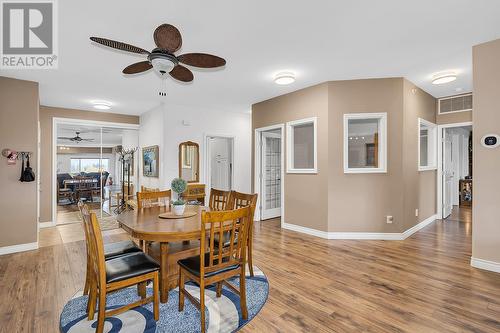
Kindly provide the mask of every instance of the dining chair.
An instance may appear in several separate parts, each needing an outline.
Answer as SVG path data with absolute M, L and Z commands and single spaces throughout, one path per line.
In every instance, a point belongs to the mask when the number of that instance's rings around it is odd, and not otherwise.
M 248 248 L 248 258 L 249 272 L 251 276 L 254 276 L 253 267 L 253 225 L 254 225 L 253 221 L 258 195 L 259 194 L 248 194 L 232 190 L 230 194 L 228 201 L 227 208 L 229 210 L 234 209 L 238 209 L 244 207 L 251 207 L 251 214 L 249 223 L 248 240 L 247 244 Z M 225 239 L 224 246 L 227 246 L 227 239 Z
M 141 192 L 158 192 L 161 190 L 158 188 L 151 188 L 141 185 Z
M 148 192 L 137 192 L 137 208 L 139 209 L 151 207 L 156 206 L 160 206 L 164 205 L 167 206 L 168 204 L 167 200 L 170 201 L 171 199 L 171 190 L 164 190 L 166 191 Z
M 226 208 L 230 193 L 230 191 L 219 190 L 217 189 L 211 188 L 210 193 L 209 202 L 209 206 L 210 210 L 215 211 L 219 211 L 226 210 Z
M 93 320 L 95 313 L 97 302 L 98 302 L 97 322 L 96 333 L 102 333 L 104 328 L 104 322 L 105 318 L 119 314 L 135 307 L 141 306 L 148 303 L 153 302 L 153 315 L 156 322 L 159 318 L 159 264 L 147 255 L 141 252 L 132 253 L 118 257 L 113 259 L 105 260 L 104 247 L 100 227 L 95 214 L 89 212 L 88 207 L 84 206 L 82 210 L 84 220 L 90 235 L 90 243 L 92 270 L 88 306 L 88 320 Z M 150 279 L 153 283 L 153 295 L 148 297 L 144 291 L 139 300 L 123 306 L 106 311 L 106 297 L 108 293 L 129 287 L 135 285 L 145 285 Z
M 78 205 L 80 217 L 84 231 L 86 247 L 86 254 L 87 260 L 86 271 L 86 275 L 83 294 L 88 295 L 92 278 L 92 261 L 90 249 L 91 247 L 90 241 L 90 237 L 89 224 L 85 223 L 83 210 L 89 211 L 88 206 L 79 200 Z M 129 240 L 104 244 L 104 254 L 105 260 L 113 259 L 114 258 L 131 253 L 141 252 L 141 250 L 133 241 Z
M 187 186 L 186 191 L 181 195 L 182 199 L 188 203 L 188 204 L 205 205 L 205 184 L 201 184 L 197 183 L 196 184 L 190 183 Z
M 235 210 L 227 211 L 202 212 L 201 221 L 200 255 L 178 261 L 179 269 L 179 311 L 184 311 L 184 299 L 185 295 L 199 310 L 201 315 L 201 332 L 205 332 L 205 288 L 212 284 L 216 284 L 216 296 L 221 297 L 223 284 L 240 296 L 240 305 L 242 316 L 245 321 L 248 317 L 248 312 L 246 302 L 245 271 L 246 263 L 246 244 L 251 210 L 250 206 Z M 184 288 L 187 281 L 193 281 L 199 285 L 200 290 L 199 301 Z M 216 233 L 221 237 L 224 233 L 228 233 L 230 242 L 228 247 L 217 247 L 214 241 Z M 226 281 L 233 276 L 239 276 L 239 288 Z M 207 238 L 209 239 L 207 247 Z

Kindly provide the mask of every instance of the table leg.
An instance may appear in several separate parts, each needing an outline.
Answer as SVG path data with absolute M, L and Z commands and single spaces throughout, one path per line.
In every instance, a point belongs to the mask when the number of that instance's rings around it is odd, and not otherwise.
M 162 241 L 160 244 L 160 281 L 160 299 L 161 303 L 166 303 L 168 300 L 169 287 L 168 264 L 168 243 Z

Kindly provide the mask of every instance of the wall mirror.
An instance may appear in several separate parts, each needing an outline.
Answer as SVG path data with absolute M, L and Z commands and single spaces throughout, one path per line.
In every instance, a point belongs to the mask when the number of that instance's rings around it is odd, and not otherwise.
M 180 143 L 179 148 L 179 177 L 185 180 L 189 183 L 195 183 L 199 182 L 199 145 L 194 142 L 188 141 Z

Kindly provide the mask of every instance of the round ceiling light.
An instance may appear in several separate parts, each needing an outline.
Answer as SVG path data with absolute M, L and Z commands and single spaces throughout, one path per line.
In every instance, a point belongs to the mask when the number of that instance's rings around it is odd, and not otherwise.
M 281 72 L 277 74 L 276 73 L 274 80 L 275 83 L 279 85 L 287 85 L 292 83 L 295 82 L 295 74 L 291 72 Z
M 111 109 L 111 103 L 106 101 L 93 101 L 92 103 L 94 108 L 100 110 L 107 110 Z
M 440 73 L 433 75 L 432 80 L 432 84 L 437 85 L 445 84 L 456 80 L 457 78 L 457 76 L 455 72 L 443 72 L 445 73 Z

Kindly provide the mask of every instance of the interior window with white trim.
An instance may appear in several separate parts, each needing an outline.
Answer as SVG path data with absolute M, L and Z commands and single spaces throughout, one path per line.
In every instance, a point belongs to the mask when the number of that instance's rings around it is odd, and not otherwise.
M 419 135 L 418 142 L 418 167 L 419 171 L 432 170 L 437 169 L 437 128 L 436 124 L 430 122 L 420 118 L 418 120 L 418 131 Z
M 383 173 L 387 171 L 387 114 L 385 113 L 360 113 L 356 114 L 344 114 L 344 173 Z
M 317 173 L 317 140 L 316 117 L 287 122 L 287 173 Z

